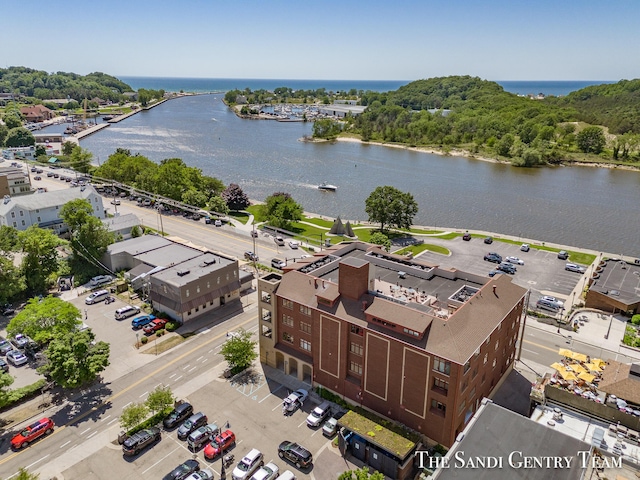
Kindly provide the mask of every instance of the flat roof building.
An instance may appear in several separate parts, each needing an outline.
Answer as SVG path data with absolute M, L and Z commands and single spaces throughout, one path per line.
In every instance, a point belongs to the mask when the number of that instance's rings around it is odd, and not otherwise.
M 336 245 L 299 263 L 288 265 L 282 275 L 268 274 L 258 281 L 261 361 L 312 385 L 319 385 L 353 402 L 406 425 L 433 441 L 449 446 L 477 409 L 481 398 L 490 395 L 512 368 L 527 289 L 515 285 L 507 275 L 499 275 L 491 279 L 479 275 L 448 269 L 387 253 L 378 247 L 359 242 Z

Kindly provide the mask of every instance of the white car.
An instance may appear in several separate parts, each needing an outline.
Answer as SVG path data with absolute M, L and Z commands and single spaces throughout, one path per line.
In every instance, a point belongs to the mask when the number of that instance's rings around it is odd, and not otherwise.
M 530 245 L 525 243 L 521 245 L 520 250 L 524 252 L 528 252 L 530 249 Z
M 217 227 L 221 227 L 222 225 L 222 221 L 218 219 L 217 218 L 214 222 L 214 226 Z
M 114 278 L 110 275 L 100 275 L 95 277 L 94 277 L 90 280 L 90 284 L 94 286 L 96 286 L 111 282 Z
M 27 356 L 20 350 L 11 350 L 6 354 L 7 361 L 15 366 L 25 365 L 28 361 Z
M 254 473 L 251 480 L 272 480 L 278 477 L 279 471 L 279 467 L 275 464 L 273 462 L 269 462 Z
M 543 300 L 556 304 L 560 308 L 564 307 L 564 303 L 556 297 L 546 295 L 541 297 L 541 300 Z
M 201 470 L 193 473 L 184 479 L 187 480 L 213 480 L 214 476 L 213 472 L 209 469 L 203 469 Z
M 509 256 L 504 259 L 508 262 L 515 264 L 522 265 L 524 265 L 524 261 L 514 256 Z
M 581 274 L 585 273 L 586 269 L 584 267 L 571 263 L 566 263 L 565 268 L 565 270 L 577 273 L 581 273 Z
M 299 408 L 301 408 L 308 397 L 308 393 L 305 389 L 300 389 L 293 392 L 286 397 L 283 401 L 283 411 L 288 412 L 293 412 Z
M 289 243 L 289 247 L 292 249 L 298 249 L 299 247 L 299 242 L 295 240 L 291 240 Z

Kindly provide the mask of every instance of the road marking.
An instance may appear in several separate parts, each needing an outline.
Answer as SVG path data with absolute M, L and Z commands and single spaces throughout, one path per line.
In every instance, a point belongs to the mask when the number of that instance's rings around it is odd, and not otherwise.
M 302 425 L 306 425 L 306 420 L 304 421 L 298 425 L 298 427 L 299 429 Z
M 165 459 L 181 447 L 176 447 L 175 449 L 168 454 L 163 457 L 155 463 L 142 472 L 143 475 L 151 469 L 153 468 Z
M 25 467 L 25 470 L 27 470 L 33 466 L 34 465 L 40 462 L 50 456 L 50 454 L 48 454 L 43 457 L 29 465 Z
M 170 378 L 170 379 L 174 377 L 174 376 L 178 374 L 174 373 L 168 377 Z
M 283 404 L 283 402 L 281 402 L 273 408 L 272 411 L 274 411 L 278 408 L 280 408 Z
M 162 387 L 163 385 L 164 384 L 160 383 L 158 384 L 153 388 L 156 389 L 159 387 Z
M 223 333 L 211 338 L 200 345 L 196 346 L 180 355 L 170 361 L 165 363 L 152 372 L 126 387 L 121 390 L 117 393 L 107 398 L 101 403 L 93 407 L 86 412 L 69 420 L 68 424 L 61 425 L 51 434 L 39 443 L 43 443 L 66 428 L 69 424 L 80 421 L 104 407 L 113 403 L 113 401 L 152 377 L 156 376 L 168 368 L 174 365 L 188 356 L 199 350 L 224 337 L 227 333 Z M 0 466 L 24 452 L 26 450 L 20 450 L 0 460 Z M 241 327 L 257 320 L 257 314 L 239 325 Z M 131 401 L 124 406 L 131 404 Z
M 318 432 L 322 430 L 322 429 L 320 426 L 319 428 L 315 430 L 313 434 L 312 433 L 311 437 L 315 436 Z
M 123 406 L 123 409 L 130 405 L 132 402 L 130 402 L 126 404 Z
M 139 395 L 139 399 L 140 398 L 148 394 L 148 391 L 145 391 L 143 394 Z
M 91 434 L 87 436 L 86 440 L 90 439 L 92 437 L 98 433 L 97 429 L 96 431 L 95 431 Z
M 101 422 L 103 422 L 107 420 L 107 419 L 111 417 L 111 415 L 108 415 L 102 419 L 101 418 Z
M 194 367 L 190 369 L 187 373 L 190 373 L 198 368 L 199 367 L 195 366 Z
M 274 390 L 269 394 L 268 394 L 263 398 L 259 401 L 257 402 L 260 403 L 261 403 L 268 398 L 273 394 L 279 390 L 279 389 L 283 387 L 282 383 L 279 387 Z
M 70 443 L 71 443 L 71 440 L 70 440 L 66 442 L 59 447 L 60 449 L 64 447 Z
M 174 378 L 174 382 L 176 382 L 182 378 L 182 375 L 181 375 L 175 379 Z
M 109 422 L 108 423 L 107 425 L 110 425 L 116 421 L 120 420 L 117 418 L 115 418 Z
M 183 366 L 183 370 L 185 370 L 191 366 L 189 363 L 188 366 L 187 364 L 184 368 Z
M 215 349 L 212 349 L 208 350 L 208 353 L 212 353 L 214 350 Z
M 208 358 L 205 358 L 202 362 L 203 364 L 207 362 L 208 360 Z
M 79 434 L 81 435 L 83 435 L 92 429 L 90 428 L 87 429 L 81 433 Z
M 531 350 L 523 348 L 522 350 L 536 355 L 540 355 L 539 354 L 538 352 L 535 352 Z
M 198 357 L 198 359 L 197 357 L 196 362 L 199 361 L 204 357 L 202 356 Z
M 557 353 L 558 351 L 558 349 L 548 347 L 537 343 L 526 340 L 524 340 L 524 343 L 526 343 L 537 346 L 537 347 L 551 351 Z

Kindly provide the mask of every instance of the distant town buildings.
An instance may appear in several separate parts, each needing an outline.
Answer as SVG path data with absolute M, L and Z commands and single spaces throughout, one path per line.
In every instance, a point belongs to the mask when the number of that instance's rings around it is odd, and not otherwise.
M 30 193 L 31 189 L 30 178 L 27 172 L 18 167 L 0 167 L 0 197 L 21 195 Z

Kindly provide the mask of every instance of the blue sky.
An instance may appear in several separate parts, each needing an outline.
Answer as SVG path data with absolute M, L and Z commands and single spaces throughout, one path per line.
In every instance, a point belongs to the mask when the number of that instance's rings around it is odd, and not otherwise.
M 638 78 L 637 50 L 640 45 L 640 2 L 635 0 L 529 1 L 429 0 L 383 1 L 235 0 L 135 0 L 83 1 L 2 0 L 0 34 L 0 67 L 25 66 L 42 70 L 74 72 L 83 75 L 97 70 L 117 76 L 159 76 L 182 77 L 383 80 L 411 80 L 440 76 L 467 74 L 491 80 L 612 80 Z

